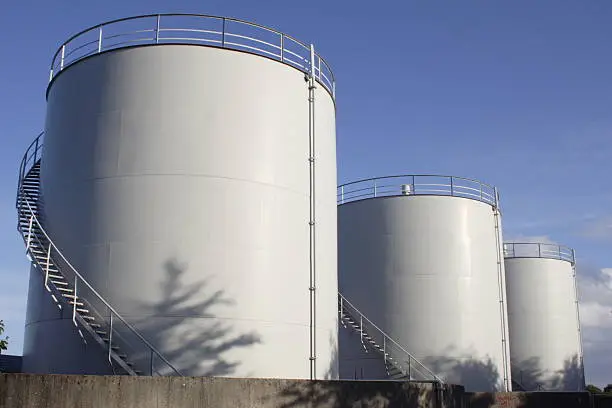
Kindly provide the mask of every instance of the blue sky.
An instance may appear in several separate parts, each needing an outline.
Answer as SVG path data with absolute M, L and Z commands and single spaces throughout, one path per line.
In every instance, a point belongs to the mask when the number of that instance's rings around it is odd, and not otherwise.
M 0 315 L 6 321 L 11 353 L 21 354 L 28 269 L 24 251 L 15 228 L 14 196 L 19 159 L 27 146 L 44 126 L 46 84 L 51 57 L 61 42 L 82 29 L 113 18 L 158 12 L 192 12 L 237 17 L 276 28 L 306 42 L 312 42 L 331 65 L 337 79 L 337 114 L 339 183 L 361 178 L 401 173 L 449 174 L 475 178 L 497 186 L 501 192 L 505 238 L 550 240 L 574 247 L 578 254 L 583 310 L 587 380 L 600 384 L 612 381 L 612 332 L 612 269 L 612 254 L 612 191 L 610 179 L 612 144 L 612 51 L 612 3 L 607 1 L 521 0 L 368 2 L 208 1 L 65 1 L 49 2 L 24 0 L 4 3 L 0 17 L 0 35 L 4 38 L 0 52 L 0 128 L 3 140 L 0 156 Z

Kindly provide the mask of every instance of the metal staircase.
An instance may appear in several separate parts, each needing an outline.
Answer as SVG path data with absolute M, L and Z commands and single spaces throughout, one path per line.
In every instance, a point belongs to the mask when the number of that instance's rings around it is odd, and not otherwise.
M 42 274 L 45 288 L 62 313 L 70 313 L 76 330 L 86 344 L 90 339 L 99 344 L 106 353 L 108 361 L 115 374 L 138 375 L 182 375 L 179 371 L 106 301 L 76 270 L 53 242 L 45 230 L 44 225 L 40 193 L 40 171 L 43 134 L 42 132 L 28 148 L 21 162 L 16 203 L 18 215 L 18 228 L 26 246 L 26 253 L 34 268 Z
M 350 328 L 359 334 L 361 343 L 365 352 L 373 351 L 380 354 L 384 361 L 388 378 L 391 380 L 433 382 L 444 385 L 444 381 L 407 351 L 398 343 L 377 326 L 364 315 L 349 301 L 340 293 L 338 295 L 338 303 L 339 313 L 342 325 L 346 328 Z

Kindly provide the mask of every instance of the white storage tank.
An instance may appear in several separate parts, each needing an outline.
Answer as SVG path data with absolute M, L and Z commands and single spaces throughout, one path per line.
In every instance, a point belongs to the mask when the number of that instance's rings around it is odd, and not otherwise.
M 382 355 L 377 348 L 360 344 L 360 320 L 368 319 L 365 330 L 383 349 L 381 332 L 387 335 L 384 347 L 394 361 L 404 361 L 403 378 L 434 379 L 432 373 L 450 383 L 462 384 L 470 391 L 508 390 L 510 382 L 508 353 L 503 259 L 498 195 L 495 188 L 474 180 L 448 176 L 393 176 L 356 181 L 338 187 L 339 286 L 344 302 L 349 302 L 349 314 L 356 325 L 345 324 L 349 329 L 340 328 L 340 378 L 382 379 L 399 377 L 392 373 L 393 367 L 381 365 Z
M 573 249 L 561 245 L 546 243 L 511 243 L 504 243 L 510 338 L 511 365 L 513 380 L 517 383 L 517 387 L 529 391 L 583 391 L 585 386 L 575 266 L 575 254 Z
M 289 378 L 337 378 L 337 238 L 334 76 L 325 61 L 311 47 L 273 29 L 229 18 L 194 15 L 155 15 L 116 20 L 81 32 L 62 45 L 53 60 L 41 166 L 44 227 L 57 248 L 97 292 L 183 375 Z M 24 361 L 25 372 L 111 374 L 107 350 L 92 340 L 79 324 L 88 344 L 84 344 L 74 327 L 71 305 L 59 311 L 45 289 L 40 273 L 32 273 L 29 296 Z M 141 374 L 165 374 L 158 355 L 139 347 L 140 341 L 115 315 L 113 344 L 117 343 Z M 110 309 L 79 281 L 79 295 L 96 310 L 95 317 L 108 334 Z M 55 263 L 69 270 L 57 253 L 51 252 Z

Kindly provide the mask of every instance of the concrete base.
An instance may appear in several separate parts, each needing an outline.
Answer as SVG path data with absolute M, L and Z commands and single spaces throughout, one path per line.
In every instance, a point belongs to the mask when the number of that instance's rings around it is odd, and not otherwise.
M 84 376 L 17 374 L 0 374 L 0 408 L 102 408 L 110 407 L 133 408 L 224 408 L 443 408 L 519 408 L 544 407 L 567 408 L 612 408 L 612 400 L 585 393 L 465 393 L 462 386 L 445 386 L 442 390 L 430 383 L 408 383 L 385 381 L 323 381 L 260 379 L 242 379 L 199 377 L 138 377 L 116 376 Z
M 424 407 L 456 407 L 463 393 L 463 387 L 448 387 L 444 390 L 439 390 L 432 384 L 421 384 L 380 381 L 321 381 L 295 380 L 180 377 L 79 376 L 18 374 L 2 374 L 0 378 L 0 408 L 66 408 L 81 407 L 94 408 L 111 407 L 134 408 L 197 408 L 278 408 L 329 408 L 350 407 L 369 408 L 396 407 L 401 408 Z

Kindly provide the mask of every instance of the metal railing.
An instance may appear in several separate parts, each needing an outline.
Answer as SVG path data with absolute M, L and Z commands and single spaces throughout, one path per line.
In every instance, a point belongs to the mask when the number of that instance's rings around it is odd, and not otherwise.
M 575 264 L 575 251 L 571 248 L 564 246 L 555 244 L 526 242 L 508 242 L 504 244 L 504 258 L 542 258 L 562 260 Z
M 496 208 L 499 208 L 499 196 L 496 188 L 473 179 L 452 176 L 430 175 L 397 175 L 365 179 L 340 185 L 337 189 L 337 203 L 342 204 L 370 198 L 391 196 L 414 195 L 427 195 L 450 196 L 468 198 L 489 204 Z
M 400 366 L 398 368 L 405 372 L 409 379 L 415 378 L 420 381 L 425 381 L 432 380 L 444 384 L 443 380 L 411 354 L 408 351 L 370 320 L 355 306 L 340 293 L 338 293 L 339 311 L 341 318 L 344 314 L 348 314 L 360 327 L 359 333 L 362 337 L 361 341 L 364 342 L 363 336 L 366 332 L 381 348 L 381 352 L 386 361 L 391 357 L 392 362 L 398 362 Z
M 128 352 L 130 360 L 141 362 L 147 360 L 148 371 L 150 375 L 183 375 L 170 362 L 104 299 L 75 268 L 54 243 L 43 227 L 36 214 L 37 202 L 24 188 L 23 182 L 28 173 L 40 158 L 43 133 L 41 133 L 29 147 L 23 157 L 20 168 L 17 196 L 17 205 L 19 218 L 28 219 L 28 227 L 24 230 L 19 222 L 18 229 L 21 234 L 30 258 L 45 275 L 45 287 L 51 294 L 56 303 L 63 303 L 71 309 L 74 323 L 79 322 L 101 345 L 107 347 L 110 360 L 111 354 L 129 373 L 131 368 L 126 366 L 125 360 L 113 352 L 114 345 L 119 345 L 122 352 Z M 55 267 L 73 290 L 74 300 L 78 299 L 99 324 L 104 323 L 103 329 L 107 330 L 108 339 L 104 340 L 97 336 L 92 327 L 77 312 L 77 301 L 70 305 L 61 292 L 51 282 L 49 275 L 49 267 Z M 40 250 L 43 250 L 45 259 L 41 262 Z M 35 249 L 39 251 L 37 255 Z
M 87 28 L 71 37 L 59 47 L 52 59 L 50 74 L 50 81 L 61 71 L 72 64 L 88 56 L 115 49 L 138 45 L 157 44 L 186 44 L 210 46 L 243 51 L 273 59 L 313 75 L 335 98 L 335 81 L 333 73 L 327 62 L 319 55 L 314 52 L 314 48 L 282 32 L 257 24 L 233 18 L 196 14 L 151 14 L 118 19 Z

